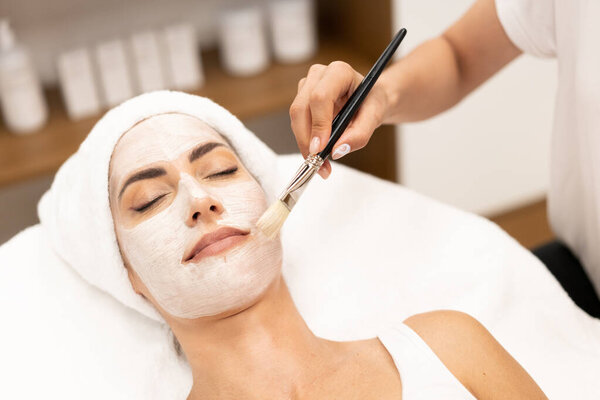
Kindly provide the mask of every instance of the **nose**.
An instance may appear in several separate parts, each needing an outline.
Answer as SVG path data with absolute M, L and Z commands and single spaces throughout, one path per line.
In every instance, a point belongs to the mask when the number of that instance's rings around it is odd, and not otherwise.
M 182 174 L 180 182 L 180 190 L 187 194 L 189 204 L 189 208 L 186 216 L 185 217 L 186 221 L 185 222 L 188 227 L 195 227 L 199 222 L 208 223 L 216 221 L 224 211 L 222 203 L 209 193 L 201 188 L 197 181 L 187 174 Z
M 208 223 L 216 221 L 223 212 L 224 210 L 222 204 L 212 196 L 208 195 L 200 198 L 195 197 L 191 200 L 191 204 L 189 214 L 186 223 L 187 226 L 192 227 L 196 226 L 200 222 Z

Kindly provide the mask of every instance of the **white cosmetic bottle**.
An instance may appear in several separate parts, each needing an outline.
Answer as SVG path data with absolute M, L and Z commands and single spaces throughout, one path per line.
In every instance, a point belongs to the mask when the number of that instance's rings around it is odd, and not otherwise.
M 133 86 L 130 75 L 124 43 L 118 39 L 102 42 L 96 46 L 96 59 L 103 91 L 105 105 L 109 107 L 113 107 L 134 96 Z
M 13 33 L 7 20 L 3 18 L 0 22 L 0 100 L 3 116 L 8 129 L 16 133 L 27 133 L 36 131 L 43 126 L 47 119 L 47 108 L 40 82 L 37 77 L 30 58 L 25 48 L 17 44 Z
M 68 116 L 73 120 L 78 120 L 98 114 L 101 108 L 97 89 L 95 83 L 91 57 L 87 49 L 80 48 L 61 53 L 57 59 L 57 68 L 59 80 Z
M 200 54 L 198 50 L 195 28 L 190 23 L 183 23 L 172 25 L 165 28 L 163 37 L 164 41 L 164 47 L 166 51 L 166 58 L 168 66 L 167 70 L 169 75 L 168 81 L 171 87 L 178 90 L 195 90 L 202 86 L 204 82 L 204 77 Z
M 132 51 L 134 69 L 136 73 L 138 92 L 144 93 L 168 88 L 167 87 L 163 65 L 161 62 L 164 58 L 161 54 L 157 35 L 151 31 L 144 31 L 133 34 L 130 40 L 130 44 Z

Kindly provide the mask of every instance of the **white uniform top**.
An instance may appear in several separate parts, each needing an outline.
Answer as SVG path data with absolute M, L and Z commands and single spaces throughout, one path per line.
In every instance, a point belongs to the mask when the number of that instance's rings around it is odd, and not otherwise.
M 551 159 L 551 175 L 548 201 L 550 223 L 557 236 L 564 241 L 579 258 L 598 293 L 600 293 L 600 41 L 600 0 L 496 0 L 497 14 L 510 40 L 524 52 L 541 57 L 556 57 L 559 65 L 558 91 L 556 97 Z
M 426 343 L 422 340 L 418 334 L 405 324 L 401 324 L 384 329 L 378 337 L 392 357 L 400 375 L 402 390 L 402 400 L 436 400 L 440 399 L 449 400 L 475 400 L 475 398 L 446 367 Z

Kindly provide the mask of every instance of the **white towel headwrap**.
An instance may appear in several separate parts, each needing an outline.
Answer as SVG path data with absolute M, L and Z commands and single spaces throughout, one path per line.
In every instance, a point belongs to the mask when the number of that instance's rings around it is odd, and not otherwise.
M 134 292 L 130 283 L 118 246 L 109 205 L 108 180 L 109 164 L 115 146 L 121 136 L 137 123 L 153 115 L 175 112 L 197 117 L 206 123 L 230 141 L 244 165 L 262 185 L 269 202 L 275 198 L 274 178 L 276 162 L 276 154 L 250 131 L 230 112 L 207 98 L 173 91 L 159 91 L 141 95 L 127 101 L 106 113 L 96 124 L 78 149 L 59 169 L 50 188 L 44 195 L 37 206 L 41 223 L 55 251 L 89 283 L 108 293 L 122 303 L 159 322 L 165 322 L 149 301 Z

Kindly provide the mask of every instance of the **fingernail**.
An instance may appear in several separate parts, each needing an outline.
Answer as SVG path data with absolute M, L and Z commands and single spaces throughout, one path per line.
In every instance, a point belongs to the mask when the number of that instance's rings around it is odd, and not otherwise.
M 310 143 L 309 149 L 309 153 L 312 154 L 313 154 L 317 153 L 319 149 L 320 141 L 319 137 L 315 137 L 317 136 L 313 137 Z
M 332 155 L 332 160 L 336 160 L 344 156 L 350 152 L 350 145 L 348 144 L 342 144 L 336 149 Z

